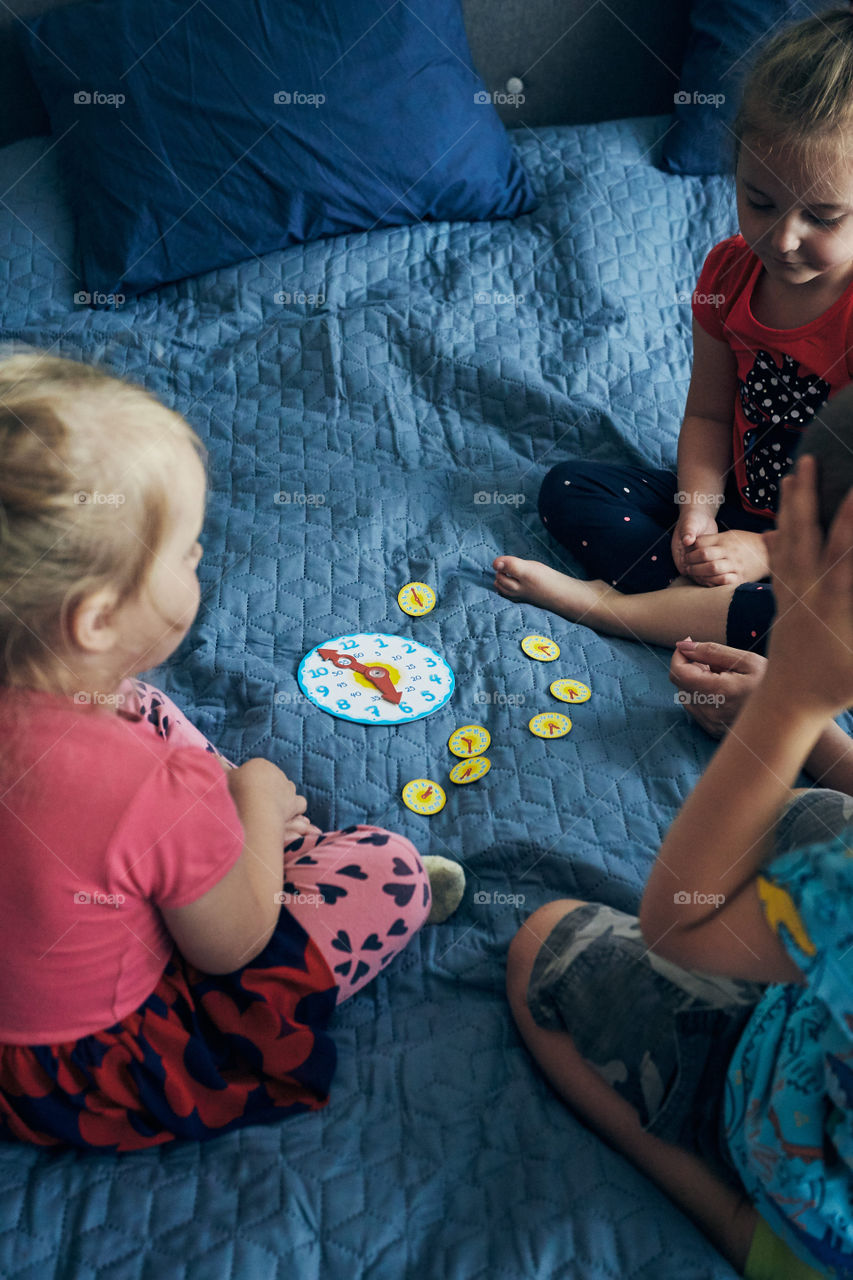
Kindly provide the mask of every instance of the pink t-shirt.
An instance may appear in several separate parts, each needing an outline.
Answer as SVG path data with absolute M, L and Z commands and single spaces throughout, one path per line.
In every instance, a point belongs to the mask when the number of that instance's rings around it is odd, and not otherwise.
M 773 520 L 778 504 L 780 479 L 790 468 L 802 433 L 818 408 L 853 378 L 853 282 L 823 314 L 806 324 L 790 329 L 771 328 L 758 321 L 752 313 L 752 296 L 763 265 L 739 234 L 717 244 L 706 257 L 693 297 L 693 315 L 712 338 L 729 343 L 737 362 L 738 390 L 733 408 L 733 458 L 742 507 Z
M 0 751 L 15 733 L 16 766 L 0 768 L 0 844 L 3 874 L 0 896 L 0 936 L 4 941 L 0 978 L 0 1042 L 32 1045 L 65 1042 L 111 1026 L 141 1005 L 155 988 L 174 946 L 157 907 L 176 908 L 192 903 L 215 885 L 240 858 L 244 833 L 220 760 L 200 747 L 173 745 L 159 737 L 148 719 L 135 720 L 47 693 L 4 690 L 0 696 Z M 23 722 L 9 720 L 12 708 L 21 711 Z

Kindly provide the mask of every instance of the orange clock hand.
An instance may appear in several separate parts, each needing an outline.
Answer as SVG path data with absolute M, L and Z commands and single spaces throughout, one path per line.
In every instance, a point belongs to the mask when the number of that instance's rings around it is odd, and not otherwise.
M 395 704 L 400 704 L 402 695 L 395 687 L 388 672 L 384 668 L 373 666 L 365 666 L 356 659 L 332 649 L 318 649 L 318 656 L 323 660 L 332 662 L 338 668 L 356 672 L 369 681 L 379 691 L 383 698 Z

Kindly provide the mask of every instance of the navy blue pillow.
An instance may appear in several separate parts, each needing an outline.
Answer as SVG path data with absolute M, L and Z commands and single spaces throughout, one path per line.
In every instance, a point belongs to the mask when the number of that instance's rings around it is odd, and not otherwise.
M 773 33 L 831 7 L 832 0 L 693 0 L 690 11 L 690 29 L 675 106 L 675 124 L 664 140 L 661 167 L 676 174 L 699 175 L 731 172 L 733 157 L 731 125 L 739 107 L 744 80 L 761 47 Z
M 26 60 L 48 110 L 76 220 L 83 279 L 95 305 L 309 239 L 423 221 L 511 218 L 537 207 L 532 187 L 472 65 L 459 0 L 217 0 L 187 6 L 186 0 L 120 0 L 60 8 L 31 20 L 21 35 Z

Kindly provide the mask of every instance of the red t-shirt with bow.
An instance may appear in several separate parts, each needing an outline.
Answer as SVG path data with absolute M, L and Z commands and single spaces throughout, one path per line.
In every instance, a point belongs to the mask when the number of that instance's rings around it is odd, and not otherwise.
M 823 403 L 853 379 L 853 281 L 824 313 L 807 324 L 789 329 L 770 328 L 756 320 L 750 305 L 763 265 L 741 235 L 734 235 L 714 247 L 705 260 L 692 300 L 693 315 L 711 337 L 729 343 L 737 361 L 738 391 L 734 405 L 733 456 L 736 482 L 744 509 L 774 519 L 778 504 L 780 479 L 791 466 L 802 432 Z

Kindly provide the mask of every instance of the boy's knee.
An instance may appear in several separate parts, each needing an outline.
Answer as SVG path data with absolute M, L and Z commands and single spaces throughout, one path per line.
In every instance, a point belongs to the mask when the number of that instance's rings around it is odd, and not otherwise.
M 575 899 L 559 899 L 545 904 L 530 915 L 523 923 L 510 943 L 507 958 L 507 994 L 511 1004 L 526 1004 L 526 992 L 531 972 L 539 951 L 558 922 L 571 911 L 586 904 Z

